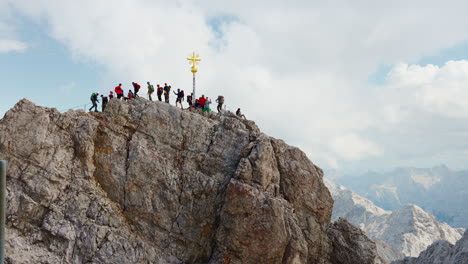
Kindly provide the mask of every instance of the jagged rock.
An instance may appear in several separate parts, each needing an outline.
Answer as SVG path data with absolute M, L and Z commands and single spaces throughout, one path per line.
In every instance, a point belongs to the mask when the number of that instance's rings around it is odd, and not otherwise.
M 463 237 L 454 245 L 448 242 L 443 240 L 435 242 L 424 251 L 416 258 L 414 257 L 407 257 L 402 260 L 392 262 L 392 264 L 468 264 L 468 231 L 466 231 Z
M 378 256 L 386 263 L 390 263 L 395 260 L 403 259 L 405 256 L 394 248 L 383 241 L 378 239 L 373 239 L 376 244 Z
M 440 240 L 446 240 L 451 243 L 454 243 L 461 238 L 465 229 L 461 228 L 452 228 L 447 223 L 438 223 L 434 217 L 415 205 L 408 205 L 395 211 L 386 211 L 376 205 L 369 200 L 354 193 L 348 189 L 332 182 L 324 178 L 325 185 L 329 188 L 335 202 L 332 214 L 332 220 L 342 217 L 359 227 L 372 239 L 377 243 L 379 255 L 388 262 L 400 259 L 406 256 L 417 256 L 430 245 L 434 242 Z
M 408 257 L 401 260 L 392 263 L 419 264 L 430 264 L 428 263 L 437 264 L 442 264 L 447 263 L 446 260 L 450 258 L 453 250 L 453 245 L 447 241 L 441 240 L 436 242 L 435 242 L 424 251 L 420 253 L 420 258 Z
M 22 100 L 11 109 L 0 122 L 0 159 L 8 160 L 7 254 L 9 263 L 277 263 L 330 263 L 331 245 L 327 235 L 333 202 L 322 180 L 323 172 L 311 162 L 302 151 L 261 133 L 254 122 L 241 119 L 231 114 L 206 117 L 162 103 L 137 99 L 128 101 L 111 100 L 104 113 L 86 113 L 77 110 L 61 113 L 54 109 L 40 107 L 27 100 Z M 345 254 L 371 255 L 361 250 L 373 249 L 366 246 Z
M 455 245 L 451 259 L 453 263 L 454 264 L 464 264 L 468 263 L 468 231 L 466 231 L 463 236 Z
M 342 218 L 332 224 L 328 231 L 328 237 L 330 238 L 332 249 L 331 259 L 330 260 L 332 264 L 339 264 L 358 263 L 363 264 L 384 263 L 377 253 L 377 248 L 374 242 L 367 237 L 363 231 L 349 223 L 346 219 Z

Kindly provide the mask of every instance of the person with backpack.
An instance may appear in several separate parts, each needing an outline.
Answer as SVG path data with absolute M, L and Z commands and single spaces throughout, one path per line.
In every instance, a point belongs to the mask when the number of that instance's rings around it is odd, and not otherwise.
M 108 101 L 108 97 L 107 97 L 103 95 L 101 95 L 102 103 L 102 111 L 103 113 L 107 105 Z
M 217 104 L 218 103 L 217 109 L 218 113 L 221 113 L 222 107 L 224 103 L 224 96 L 219 95 L 217 99 L 216 100 Z
M 149 81 L 147 82 L 148 88 L 148 96 L 150 101 L 152 101 L 152 96 L 151 96 L 154 91 L 154 87 Z
M 172 86 L 168 86 L 167 83 L 164 88 L 164 92 L 165 102 L 168 103 L 169 103 L 169 99 L 171 87 Z
M 204 112 L 207 112 L 209 114 L 211 112 L 210 105 L 212 102 L 207 96 L 206 99 L 204 103 L 204 106 L 202 110 L 202 114 Z
M 157 92 L 158 100 L 161 101 L 162 101 L 162 97 L 161 97 L 163 93 L 163 89 L 158 83 L 157 85 Z
M 134 93 L 130 90 L 128 91 L 127 100 L 130 99 L 135 98 L 135 97 Z
M 92 107 L 89 109 L 90 113 L 93 108 L 94 108 L 96 113 L 97 112 L 98 112 L 97 108 L 98 98 L 99 93 L 92 93 L 90 97 L 91 103 L 92 101 Z
M 191 110 L 192 109 L 193 101 L 193 93 L 191 93 L 191 94 L 187 96 L 187 101 L 189 105 L 189 109 Z
M 179 89 L 177 89 L 177 93 L 175 92 L 173 93 L 177 96 L 175 106 L 176 104 L 176 108 L 179 102 L 182 110 L 183 109 L 182 102 L 184 99 L 184 91 Z
M 121 99 L 124 95 L 124 92 L 122 88 L 122 84 L 120 83 L 114 90 L 117 96 L 117 99 Z
M 138 97 L 138 93 L 141 87 L 138 83 L 134 82 L 132 82 L 132 84 L 134 88 L 134 96 L 135 98 Z

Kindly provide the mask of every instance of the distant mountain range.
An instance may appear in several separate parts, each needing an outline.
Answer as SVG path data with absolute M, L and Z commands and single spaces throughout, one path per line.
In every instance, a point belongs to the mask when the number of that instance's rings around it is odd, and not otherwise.
M 352 175 L 345 175 L 332 171 L 325 175 L 335 182 L 345 186 L 354 192 L 370 200 L 378 206 L 386 210 L 396 210 L 408 204 L 416 204 L 425 211 L 435 216 L 438 221 L 447 223 L 454 227 L 461 227 L 468 228 L 468 171 L 453 171 L 443 165 L 432 168 L 399 168 L 387 173 L 383 173 L 369 172 L 358 176 Z
M 468 264 L 468 230 L 461 239 L 454 245 L 446 241 L 437 241 L 430 246 L 417 257 L 407 257 L 404 259 L 397 261 L 391 263 L 394 264 Z
M 439 223 L 434 217 L 417 206 L 411 204 L 394 211 L 387 211 L 377 206 L 369 200 L 354 193 L 350 190 L 329 180 L 325 179 L 325 183 L 331 192 L 335 202 L 333 209 L 332 220 L 334 221 L 341 217 L 346 219 L 353 224 L 364 230 L 369 237 L 376 241 L 378 251 L 380 256 L 388 262 L 400 259 L 406 256 L 416 257 L 430 245 L 436 241 L 441 240 L 445 240 L 453 244 L 463 236 L 464 228 L 453 228 L 445 223 Z

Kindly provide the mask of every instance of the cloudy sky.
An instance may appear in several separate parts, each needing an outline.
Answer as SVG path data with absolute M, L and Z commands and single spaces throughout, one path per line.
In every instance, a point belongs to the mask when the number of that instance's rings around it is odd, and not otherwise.
M 120 82 L 129 90 L 131 81 L 160 83 L 169 82 L 174 88 L 191 89 L 191 75 L 186 58 L 191 51 L 197 51 L 202 59 L 197 80 L 199 90 L 212 98 L 222 93 L 230 110 L 240 107 L 249 119 L 255 120 L 262 130 L 304 150 L 315 163 L 324 168 L 335 168 L 346 171 L 383 170 L 397 166 L 411 166 L 426 167 L 443 164 L 455 169 L 468 169 L 468 50 L 468 1 L 401 0 L 387 1 L 364 0 L 352 1 L 271 0 L 267 1 L 171 0 L 0 0 L 0 62 L 1 82 L 0 112 L 1 116 L 21 98 L 26 97 L 39 104 L 63 110 L 88 103 L 90 92 L 107 93 Z

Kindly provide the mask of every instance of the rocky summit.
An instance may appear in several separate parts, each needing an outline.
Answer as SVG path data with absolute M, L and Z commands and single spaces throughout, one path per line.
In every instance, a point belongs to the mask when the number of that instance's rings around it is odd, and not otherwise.
M 302 151 L 261 133 L 255 123 L 230 114 L 204 116 L 161 103 L 138 99 L 127 101 L 112 100 L 103 113 L 86 113 L 82 111 L 70 111 L 61 113 L 55 109 L 41 107 L 23 98 L 0 120 L 0 158 L 9 161 L 7 181 L 7 228 L 6 249 L 7 263 L 278 263 L 352 263 L 357 260 L 361 263 L 379 263 L 374 243 L 345 221 L 330 225 L 333 201 L 322 180 L 322 170 L 313 164 Z

